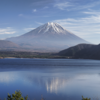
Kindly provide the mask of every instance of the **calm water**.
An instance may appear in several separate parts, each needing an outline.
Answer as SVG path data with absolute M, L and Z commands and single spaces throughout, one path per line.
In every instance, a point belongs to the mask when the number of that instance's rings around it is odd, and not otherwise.
M 0 59 L 0 98 L 3 100 L 4 100 L 5 97 L 7 97 L 7 93 L 8 93 L 12 94 L 14 91 L 19 90 L 22 92 L 23 96 L 24 96 L 28 94 L 30 100 L 35 100 L 33 99 L 40 100 L 41 98 L 42 95 L 45 99 L 46 100 L 79 100 L 83 99 L 81 98 L 82 94 L 84 97 L 91 97 L 92 100 L 96 100 L 96 98 L 99 98 L 100 100 L 100 61 L 98 60 L 78 60 L 70 59 L 72 60 L 66 59 Z

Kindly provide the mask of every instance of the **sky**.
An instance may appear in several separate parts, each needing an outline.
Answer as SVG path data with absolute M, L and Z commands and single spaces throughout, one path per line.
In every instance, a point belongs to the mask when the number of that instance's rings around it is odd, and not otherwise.
M 69 31 L 78 36 L 94 44 L 99 44 L 100 42 L 100 0 L 0 0 L 0 39 L 2 40 L 10 37 L 14 37 L 19 36 L 28 32 L 48 22 L 55 22 L 59 24 L 65 28 Z

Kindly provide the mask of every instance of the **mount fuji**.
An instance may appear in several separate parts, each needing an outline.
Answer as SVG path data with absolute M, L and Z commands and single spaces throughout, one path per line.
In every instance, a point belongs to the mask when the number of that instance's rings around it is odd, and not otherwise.
M 27 33 L 17 37 L 14 37 L 6 39 L 7 40 L 11 41 L 21 46 L 21 47 L 36 51 L 59 51 L 72 46 L 82 43 L 88 43 L 88 42 L 81 38 L 75 35 L 64 28 L 58 24 L 57 23 L 49 22 L 45 24 Z

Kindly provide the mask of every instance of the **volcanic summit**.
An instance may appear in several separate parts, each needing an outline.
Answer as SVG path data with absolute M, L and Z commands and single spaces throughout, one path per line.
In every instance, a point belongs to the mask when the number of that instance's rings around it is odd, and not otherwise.
M 41 26 L 40 26 L 37 28 L 27 33 L 17 37 L 8 38 L 7 40 L 9 40 L 15 43 L 16 43 L 22 47 L 33 50 L 42 51 L 59 51 L 72 46 L 82 43 L 88 43 L 88 42 L 72 33 L 67 30 L 58 24 L 57 23 L 49 22 L 45 24 Z

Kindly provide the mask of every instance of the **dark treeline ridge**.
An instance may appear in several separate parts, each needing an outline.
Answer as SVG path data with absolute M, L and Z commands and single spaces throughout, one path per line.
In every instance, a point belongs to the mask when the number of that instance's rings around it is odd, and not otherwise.
M 43 58 L 48 57 L 52 54 L 47 53 L 43 53 L 33 52 L 27 52 L 13 51 L 0 51 L 0 57 L 2 58 L 9 57 L 22 58 L 38 58 L 38 57 L 42 58 L 43 56 Z
M 54 54 L 56 53 L 45 53 L 31 52 L 27 52 L 13 51 L 0 51 L 0 58 L 14 57 L 17 58 L 66 58 L 61 56 Z
M 59 56 L 63 56 L 72 58 L 73 59 L 96 59 L 100 60 L 100 43 L 99 45 L 85 44 L 81 44 L 74 46 L 67 49 L 63 50 L 58 53 Z

